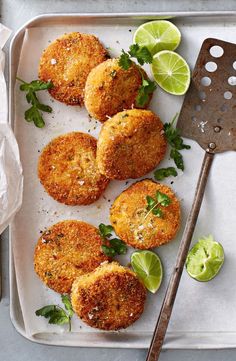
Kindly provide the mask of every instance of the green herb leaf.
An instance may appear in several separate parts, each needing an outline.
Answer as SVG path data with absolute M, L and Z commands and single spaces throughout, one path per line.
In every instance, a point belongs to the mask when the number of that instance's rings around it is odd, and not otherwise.
M 36 95 L 36 92 L 48 89 L 50 89 L 54 86 L 52 82 L 45 82 L 38 80 L 34 80 L 30 83 L 27 83 L 23 80 L 17 77 L 17 81 L 18 80 L 22 83 L 20 86 L 20 90 L 26 92 L 26 99 L 28 103 L 32 105 L 29 109 L 25 111 L 25 120 L 29 122 L 34 122 L 35 126 L 39 128 L 40 128 L 44 127 L 45 123 L 43 119 L 42 115 L 40 111 L 51 113 L 52 112 L 52 108 L 50 106 L 40 103 Z
M 120 57 L 119 56 L 119 60 L 118 62 L 119 66 L 125 70 L 128 70 L 132 63 L 132 61 L 130 59 L 130 55 L 122 49 L 122 53 Z
M 178 150 L 174 149 L 171 149 L 170 156 L 174 161 L 178 169 L 182 169 L 180 170 L 184 171 L 184 165 L 183 158 L 181 154 Z
M 173 167 L 166 167 L 168 168 L 163 168 L 157 169 L 154 173 L 154 178 L 159 181 L 160 181 L 167 177 L 172 176 L 176 177 L 178 174 L 175 168 Z
M 135 58 L 141 66 L 145 63 L 152 63 L 153 58 L 151 53 L 150 52 L 147 47 L 141 47 L 137 44 L 132 44 L 129 48 L 129 52 L 125 52 L 123 48 L 122 50 L 122 54 L 119 58 L 119 66 L 123 68 L 124 70 L 128 70 L 132 63 L 131 58 Z
M 65 310 L 61 307 L 57 305 L 51 305 L 45 306 L 35 312 L 36 316 L 42 316 L 49 319 L 49 321 L 48 319 L 49 324 L 56 324 L 60 325 L 67 324 L 69 325 L 69 331 L 71 331 L 71 317 L 73 316 L 74 312 L 72 308 L 70 300 L 68 296 L 66 295 L 62 295 L 61 298 L 66 310 Z
M 61 299 L 64 305 L 66 310 L 68 311 L 68 315 L 71 317 L 72 317 L 74 313 L 71 303 L 70 299 L 68 295 L 61 295 Z
M 34 80 L 29 83 L 26 82 L 18 77 L 15 78 L 22 83 L 20 86 L 20 90 L 23 91 L 30 91 L 34 92 L 44 90 L 50 89 L 53 87 L 53 83 L 51 81 L 47 82 L 45 82 L 38 80 Z
M 131 46 L 130 44 L 129 50 L 128 52 L 130 56 L 136 58 L 138 52 L 140 48 L 141 47 L 137 44 L 132 44 Z
M 109 257 L 113 258 L 116 254 L 116 252 L 113 248 L 106 245 L 102 245 L 101 247 L 104 254 L 108 257 Z
M 48 324 L 55 324 L 62 325 L 68 323 L 69 323 L 69 319 L 65 311 L 57 308 L 51 315 L 48 322 L 50 323 Z
M 124 254 L 127 252 L 127 248 L 124 242 L 121 240 L 117 238 L 109 239 L 112 235 L 112 233 L 114 230 L 112 226 L 101 223 L 99 226 L 99 232 L 102 238 L 103 238 L 104 244 L 101 246 L 103 253 L 109 257 L 113 257 L 118 254 L 119 255 Z
M 38 110 L 36 106 L 35 108 L 34 104 L 32 107 L 25 111 L 25 120 L 29 122 L 33 121 L 36 127 L 40 128 L 44 127 L 45 123 L 40 112 Z
M 115 251 L 118 255 L 125 254 L 126 254 L 127 250 L 127 247 L 123 241 L 117 238 L 115 238 L 110 240 L 110 244 Z
M 178 115 L 178 112 L 174 117 L 170 123 L 165 123 L 164 126 L 164 130 L 167 141 L 170 145 L 170 146 L 179 150 L 185 149 L 189 149 L 191 148 L 190 146 L 183 143 L 183 140 L 180 135 L 179 129 L 178 129 L 174 127 L 174 123 Z
M 50 317 L 51 313 L 55 311 L 56 306 L 54 305 L 47 305 L 49 306 L 45 306 L 35 312 L 36 315 L 38 316 L 42 316 L 46 318 Z
M 119 66 L 123 68 L 124 70 L 128 70 L 132 63 L 131 58 L 135 58 L 141 66 L 145 63 L 151 63 L 153 58 L 151 53 L 150 52 L 147 47 L 141 47 L 137 44 L 132 44 L 129 48 L 129 52 L 125 52 L 122 48 L 122 53 L 120 57 L 119 58 Z M 156 88 L 156 86 L 154 82 L 148 79 L 144 79 L 143 73 L 141 69 L 137 68 L 141 71 L 140 72 L 142 79 L 142 84 L 139 89 L 138 92 L 136 99 L 136 105 L 140 107 L 144 107 L 149 100 L 149 97 L 151 93 L 153 93 Z
M 150 52 L 147 47 L 141 47 L 137 44 L 132 44 L 129 48 L 129 53 L 131 57 L 136 58 L 139 64 L 142 65 L 145 63 L 152 63 L 153 58 L 151 53 Z
M 159 205 L 166 207 L 171 203 L 171 199 L 165 194 L 161 192 L 157 191 L 157 192 L 154 198 L 148 195 L 149 196 L 146 196 L 147 205 L 146 210 L 147 208 L 148 212 L 145 216 L 144 219 L 145 220 L 151 212 L 153 214 L 160 218 L 164 217 L 163 216 L 163 212 L 159 207 Z
M 45 82 L 38 80 L 34 80 L 29 84 L 30 90 L 31 88 L 33 92 L 35 92 L 43 90 L 47 90 L 53 88 L 53 83 L 51 81 Z
M 110 225 L 106 225 L 102 223 L 99 226 L 99 230 L 101 237 L 106 238 L 108 238 L 112 236 L 112 232 L 114 231 L 113 227 Z
M 163 217 L 163 213 L 161 209 L 160 208 L 156 208 L 152 210 L 152 213 L 158 217 L 161 218 Z
M 156 88 L 156 86 L 154 82 L 148 79 L 144 79 L 143 77 L 142 82 L 142 84 L 138 91 L 138 94 L 136 98 L 136 105 L 140 106 L 141 107 L 145 106 L 145 105 L 149 100 L 150 93 L 151 94 L 152 94 Z M 141 73 L 142 77 L 144 76 Z
M 150 195 L 146 196 L 146 199 L 148 204 L 147 209 L 149 210 L 153 208 L 156 204 L 156 200 L 150 196 L 148 196 Z
M 170 123 L 165 123 L 164 126 L 165 138 L 166 136 L 167 141 L 171 147 L 170 157 L 173 159 L 178 169 L 184 170 L 184 163 L 183 158 L 179 150 L 186 149 L 190 149 L 191 147 L 183 142 L 183 140 L 180 135 L 180 133 L 178 129 L 174 127 L 174 123 L 176 119 L 178 114 L 176 114 Z
M 40 110 L 45 112 L 50 113 L 52 112 L 52 108 L 49 106 L 41 103 L 37 103 L 37 108 Z
M 159 191 L 157 191 L 156 196 L 157 202 L 161 205 L 165 207 L 166 207 L 171 203 L 171 199 L 165 194 Z

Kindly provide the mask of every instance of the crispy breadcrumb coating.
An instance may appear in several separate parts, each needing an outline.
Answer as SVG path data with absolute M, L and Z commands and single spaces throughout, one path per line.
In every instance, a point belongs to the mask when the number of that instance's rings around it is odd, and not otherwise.
M 67 104 L 68 105 L 83 105 L 84 99 L 84 89 L 86 80 L 88 75 L 93 68 L 104 61 L 109 57 L 105 49 L 96 36 L 89 34 L 84 34 L 77 32 L 71 32 L 73 33 L 66 34 L 52 42 L 44 51 L 41 57 L 39 67 L 39 78 L 44 81 L 48 81 L 51 80 L 54 86 L 49 91 L 52 96 L 59 101 Z
M 117 179 L 122 180 L 130 178 L 138 178 L 146 174 L 155 168 L 165 155 L 167 144 L 164 134 L 163 125 L 159 117 L 149 110 L 133 109 L 118 113 L 112 118 L 107 121 L 103 126 L 99 136 L 97 154 L 97 162 L 100 172 L 110 179 Z
M 142 249 L 147 249 L 160 246 L 173 240 L 180 226 L 180 205 L 179 201 L 171 189 L 171 188 L 166 185 L 154 182 L 154 181 L 146 179 L 138 182 L 132 185 L 124 191 L 117 197 L 112 206 L 110 212 L 110 218 L 111 224 L 114 228 L 117 235 L 125 242 L 132 247 Z M 154 198 L 157 191 L 165 194 L 171 199 L 171 203 L 166 207 L 158 206 L 163 212 L 163 217 L 160 218 L 150 212 L 146 218 L 148 212 L 147 207 L 147 202 L 146 198 L 148 195 Z
M 40 181 L 49 195 L 59 202 L 69 205 L 85 205 L 93 203 L 98 199 L 105 189 L 109 182 L 107 178 L 99 172 L 96 162 L 96 156 L 97 142 L 95 138 L 87 134 L 78 132 L 72 132 L 60 136 L 52 140 L 43 150 L 40 156 L 38 166 L 38 174 Z
M 102 122 L 106 121 L 110 117 L 117 113 L 126 109 L 130 109 L 134 107 L 139 107 L 136 102 L 136 98 L 138 94 L 138 91 L 142 84 L 142 76 L 147 80 L 147 75 L 144 70 L 134 63 L 130 67 L 127 71 L 119 66 L 118 59 L 110 59 L 95 67 L 90 73 L 87 79 L 85 87 L 85 105 L 90 115 Z M 152 95 L 151 95 L 143 108 L 147 107 L 151 99 Z
M 101 250 L 102 240 L 97 229 L 93 226 L 84 222 L 75 220 L 67 220 L 55 224 L 44 232 L 39 239 L 35 248 L 34 259 L 34 265 L 35 271 L 42 281 L 49 287 L 55 291 L 61 293 L 69 293 L 73 282 L 78 277 L 92 271 L 103 262 L 108 260 L 108 259 Z
M 90 326 L 104 330 L 116 330 L 128 327 L 140 317 L 143 311 L 146 297 L 146 290 L 133 271 L 114 262 L 103 264 L 94 271 L 75 280 L 72 287 L 71 299 L 73 308 L 77 315 Z

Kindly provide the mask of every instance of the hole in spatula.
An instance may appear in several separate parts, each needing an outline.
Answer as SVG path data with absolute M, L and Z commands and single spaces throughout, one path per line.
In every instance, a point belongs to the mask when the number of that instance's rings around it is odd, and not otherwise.
M 232 76 L 228 78 L 228 81 L 229 85 L 234 86 L 236 85 L 236 77 L 234 76 Z
M 208 77 L 203 77 L 201 80 L 201 84 L 204 86 L 209 86 L 211 83 L 211 79 Z
M 228 109 L 227 105 L 223 104 L 225 105 L 222 105 L 220 109 L 222 113 L 223 112 L 226 112 Z
M 230 100 L 232 97 L 232 93 L 230 91 L 226 91 L 225 93 L 224 91 L 224 98 L 228 100 Z
M 205 101 L 206 97 L 206 93 L 202 91 L 200 91 L 199 94 L 199 98 L 203 101 Z
M 209 72 L 215 72 L 217 69 L 217 64 L 214 62 L 207 62 L 205 65 L 205 69 Z
M 217 45 L 213 46 L 210 49 L 210 53 L 213 57 L 217 58 L 221 57 L 224 53 L 224 52 L 223 48 Z
M 195 105 L 194 107 L 195 111 L 199 111 L 197 112 L 201 111 L 201 105 Z

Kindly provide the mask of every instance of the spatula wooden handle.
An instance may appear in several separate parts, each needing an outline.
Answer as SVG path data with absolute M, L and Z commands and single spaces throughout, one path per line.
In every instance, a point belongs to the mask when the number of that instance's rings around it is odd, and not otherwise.
M 214 155 L 206 152 L 203 162 L 198 181 L 193 203 L 191 210 L 188 217 L 186 225 L 180 245 L 175 266 L 169 282 L 157 323 L 154 332 L 153 336 L 147 356 L 146 361 L 157 361 L 159 357 L 171 315 L 183 269 L 186 259 L 197 220 L 201 205 L 207 181 Z

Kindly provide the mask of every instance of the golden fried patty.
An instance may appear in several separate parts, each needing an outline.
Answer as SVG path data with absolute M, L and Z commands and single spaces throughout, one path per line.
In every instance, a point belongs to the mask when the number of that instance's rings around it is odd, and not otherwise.
M 96 164 L 96 154 L 97 142 L 95 138 L 87 134 L 78 132 L 73 132 L 58 137 L 52 140 L 43 150 L 40 156 L 38 166 L 38 175 L 41 182 L 45 189 L 55 200 L 68 205 L 85 205 L 90 204 L 97 200 L 105 189 L 109 181 L 106 177 L 100 174 Z
M 163 125 L 159 117 L 149 110 L 135 109 L 119 112 L 112 118 L 107 121 L 103 126 L 99 136 L 97 154 L 97 161 L 100 172 L 110 179 L 117 179 L 122 180 L 130 178 L 138 178 L 146 174 L 155 168 L 160 161 L 164 158 L 167 143 L 163 133 Z
M 102 265 L 93 272 L 78 278 L 73 282 L 71 297 L 72 305 L 74 310 L 80 318 L 90 326 L 105 330 L 116 330 L 127 327 L 137 320 L 142 314 L 146 297 L 146 289 L 138 279 L 134 272 L 127 268 L 121 266 L 114 262 L 110 264 L 106 263 Z
M 168 242 L 174 238 L 180 226 L 180 204 L 177 198 L 171 189 L 166 185 L 157 183 L 151 180 L 146 179 L 132 185 L 118 196 L 111 207 L 110 214 L 110 221 L 115 230 L 116 234 L 125 242 L 130 246 L 141 249 L 147 249 L 159 246 Z M 163 214 L 161 218 L 155 215 L 147 210 L 147 196 L 154 198 L 158 191 L 167 195 L 171 201 L 170 205 L 165 207 L 158 205 Z
M 49 45 L 44 51 L 41 57 L 39 67 L 39 78 L 44 81 L 48 81 L 51 80 L 54 86 L 49 91 L 54 98 L 69 105 L 82 105 L 83 103 L 85 82 L 90 71 L 96 66 L 108 58 L 108 54 L 98 39 L 98 38 L 93 35 L 75 32 L 64 35 Z
M 110 59 L 95 67 L 90 73 L 87 79 L 85 87 L 85 105 L 90 115 L 95 118 L 103 122 L 115 114 L 125 109 L 130 109 L 135 106 L 138 107 L 136 100 L 140 86 L 142 85 L 142 78 L 141 71 L 144 78 L 147 78 L 147 74 L 140 67 L 133 63 L 128 70 L 125 70 L 119 66 L 118 59 Z M 149 99 L 143 108 L 146 108 L 151 98 L 151 94 Z
M 44 232 L 38 241 L 35 249 L 34 258 L 34 263 L 35 271 L 43 282 L 49 287 L 55 291 L 61 293 L 66 293 L 70 292 L 73 281 L 78 277 L 92 271 L 103 262 L 108 260 L 101 250 L 102 240 L 97 229 L 91 225 L 84 222 L 73 220 L 68 220 L 57 223 Z

